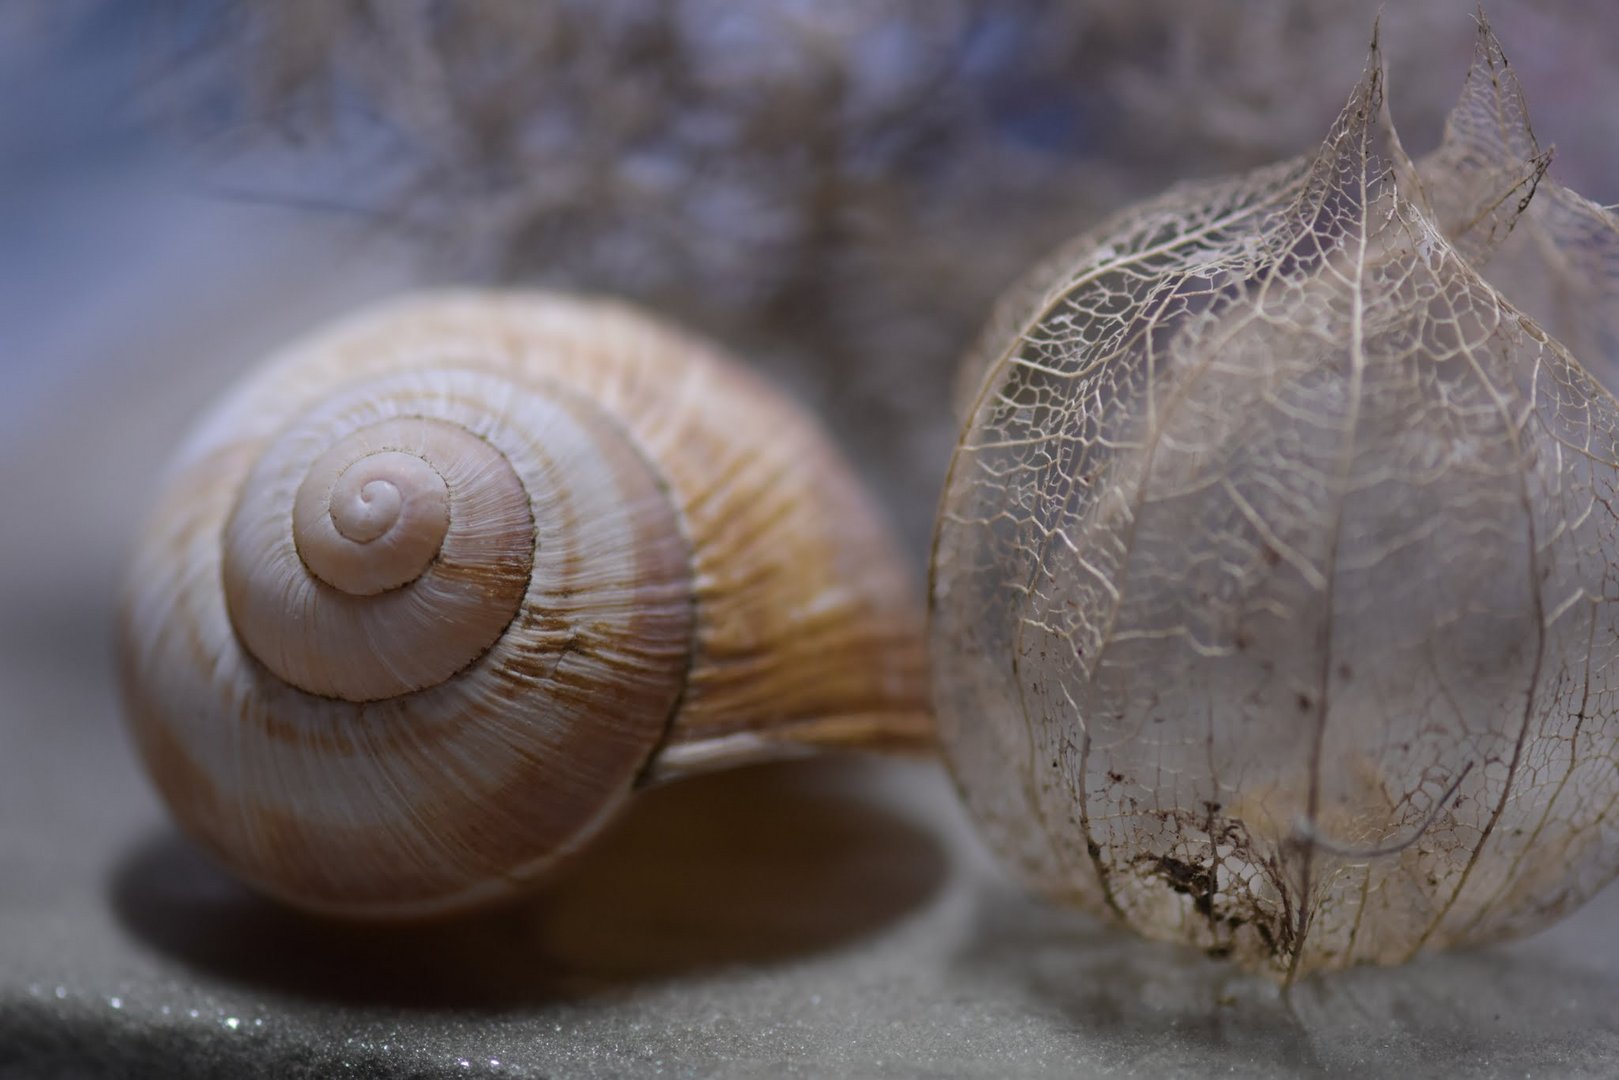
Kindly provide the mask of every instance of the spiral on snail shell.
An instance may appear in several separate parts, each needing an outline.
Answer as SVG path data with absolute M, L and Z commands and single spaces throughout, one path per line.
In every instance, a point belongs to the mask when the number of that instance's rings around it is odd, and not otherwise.
M 578 848 L 648 779 L 820 745 L 919 745 L 928 737 L 919 611 L 891 536 L 848 466 L 806 414 L 712 346 L 619 304 L 542 294 L 467 292 L 410 297 L 352 317 L 273 358 L 221 402 L 179 452 L 130 570 L 121 626 L 122 681 L 135 742 L 177 822 L 250 884 L 300 907 L 339 915 L 401 919 L 450 911 L 511 895 Z

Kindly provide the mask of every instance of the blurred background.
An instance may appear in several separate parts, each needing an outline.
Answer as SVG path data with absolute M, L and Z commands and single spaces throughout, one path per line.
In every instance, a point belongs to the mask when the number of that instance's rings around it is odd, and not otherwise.
M 195 905 L 224 887 L 151 835 L 161 819 L 118 732 L 108 638 L 121 563 L 158 471 L 190 419 L 241 371 L 288 337 L 360 304 L 415 285 L 536 283 L 626 296 L 720 339 L 792 390 L 824 418 L 891 511 L 922 574 L 935 503 L 955 433 L 949 410 L 952 369 L 1003 285 L 1064 238 L 1174 181 L 1253 167 L 1314 148 L 1362 70 L 1377 0 L 0 0 L 0 1075 L 19 997 L 57 1010 L 93 995 L 103 1021 L 138 984 L 155 1013 L 224 1000 L 206 969 L 224 954 L 258 965 L 264 922 L 218 922 L 196 937 Z M 1060 1040 L 1102 1015 L 1118 1061 L 1153 1045 L 1193 1076 L 1234 1052 L 1252 1076 L 1354 1057 L 1393 1015 L 1426 1017 L 1428 1066 L 1475 1054 L 1532 1065 L 1545 1059 L 1499 1015 L 1518 1011 L 1549 1040 L 1582 1034 L 1592 1075 L 1611 1075 L 1613 952 L 1587 953 L 1573 928 L 1554 967 L 1456 960 L 1399 985 L 1358 976 L 1354 1011 L 1323 1005 L 1321 1027 L 1267 1013 L 1256 1027 L 1209 1019 L 1209 1000 L 1230 1001 L 1222 973 L 1205 967 L 1184 998 L 1161 996 L 1186 977 L 1178 959 L 1031 911 L 1009 890 L 992 902 L 952 877 L 953 920 L 849 960 L 733 987 L 730 1007 L 760 1011 L 750 1039 L 836 985 L 864 987 L 869 999 L 819 1034 L 825 1048 L 860 1044 L 860 1026 L 913 1002 L 896 960 L 953 964 L 905 1021 L 913 1054 L 952 1055 L 972 1016 L 1006 1034 L 1005 1051 L 1067 1075 L 1077 1060 Z M 1491 0 L 1487 11 L 1525 87 L 1540 143 L 1557 145 L 1552 175 L 1600 203 L 1619 202 L 1619 36 L 1605 0 Z M 1408 151 L 1431 148 L 1460 87 L 1473 43 L 1474 0 L 1407 0 L 1382 6 L 1392 111 Z M 896 785 L 939 832 L 965 832 L 937 775 L 911 770 Z M 163 888 L 156 930 L 116 908 L 140 859 Z M 275 988 L 237 968 L 238 997 L 275 1016 Z M 287 955 L 331 944 L 281 927 L 268 936 Z M 1165 1002 L 1186 1022 L 1178 1041 L 1162 1042 Z M 837 1059 L 865 1075 L 884 1059 L 880 1037 L 870 1058 Z M 342 955 L 361 968 L 390 951 L 388 943 Z M 826 841 L 842 851 L 869 821 Z M 1487 1000 L 1452 990 L 1497 985 Z
M 1309 150 L 1320 138 L 1362 67 L 1376 0 L 700 0 L 280 0 L 5 0 L 0 5 L 0 457 L 30 494 L 93 430 L 117 435 L 126 449 L 96 469 L 116 491 L 83 474 L 34 541 L 50 549 L 81 531 L 116 544 L 121 530 L 75 514 L 138 509 L 142 481 L 202 402 L 273 343 L 360 302 L 419 282 L 542 283 L 628 296 L 719 337 L 792 388 L 826 418 L 882 493 L 920 559 L 953 434 L 946 410 L 951 369 L 999 288 L 1041 253 L 1110 210 L 1179 179 L 1235 171 Z M 1488 10 L 1527 88 L 1541 142 L 1557 144 L 1554 176 L 1603 203 L 1619 197 L 1619 70 L 1598 0 L 1497 0 Z M 1472 39 L 1473 0 L 1390 3 L 1382 16 L 1396 122 L 1413 153 L 1430 146 L 1460 85 Z

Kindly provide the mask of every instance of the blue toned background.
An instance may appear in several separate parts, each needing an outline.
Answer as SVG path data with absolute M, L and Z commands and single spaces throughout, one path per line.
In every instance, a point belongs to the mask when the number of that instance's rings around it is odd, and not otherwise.
M 951 440 L 950 371 L 1000 288 L 1041 253 L 1103 214 L 1178 179 L 1250 167 L 1314 147 L 1360 71 L 1376 5 L 1372 0 L 636 0 L 461 4 L 407 0 L 0 0 L 0 1076 L 821 1076 L 1588 1075 L 1619 1073 L 1619 895 L 1611 891 L 1550 933 L 1503 948 L 1308 984 L 1288 999 L 1215 963 L 1125 937 L 1025 898 L 988 862 L 938 771 L 924 765 L 790 768 L 669 788 L 532 907 L 481 923 L 403 934 L 338 931 L 296 919 L 246 895 L 175 838 L 139 773 L 120 728 L 109 627 L 128 543 L 165 458 L 204 403 L 271 347 L 319 321 L 412 284 L 537 282 L 624 294 L 722 338 L 820 412 L 901 525 L 919 572 Z M 1604 202 L 1619 198 L 1619 37 L 1599 5 L 1518 1 L 1489 5 L 1563 181 Z M 1384 11 L 1393 112 L 1410 150 L 1430 146 L 1461 82 L 1472 40 L 1472 0 L 1423 0 Z

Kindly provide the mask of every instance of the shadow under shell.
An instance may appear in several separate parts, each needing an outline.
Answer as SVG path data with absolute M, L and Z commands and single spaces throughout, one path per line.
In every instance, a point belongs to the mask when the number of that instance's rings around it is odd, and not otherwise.
M 832 948 L 869 934 L 929 902 L 948 877 L 949 859 L 936 836 L 858 791 L 846 760 L 758 766 L 675 783 L 644 792 L 606 833 L 524 899 L 507 906 L 435 923 L 381 926 L 328 922 L 281 907 L 238 884 L 172 831 L 165 830 L 135 845 L 111 872 L 108 898 L 122 926 L 144 942 L 209 975 L 311 998 L 424 1007 L 463 1005 L 494 1007 L 581 998 L 627 984 L 736 965 L 767 964 Z

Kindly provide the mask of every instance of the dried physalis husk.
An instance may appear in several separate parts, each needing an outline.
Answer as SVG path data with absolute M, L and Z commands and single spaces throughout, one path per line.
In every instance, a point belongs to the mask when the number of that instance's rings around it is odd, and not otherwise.
M 1037 889 L 1161 939 L 1182 941 L 1282 978 L 1364 962 L 1399 963 L 1428 948 L 1492 941 L 1541 926 L 1594 894 L 1619 868 L 1615 597 L 1619 597 L 1619 406 L 1583 365 L 1613 364 L 1613 275 L 1611 216 L 1551 184 L 1499 44 L 1482 24 L 1477 55 L 1441 148 L 1417 163 L 1407 158 L 1387 116 L 1378 50 L 1318 152 L 1233 179 L 1182 186 L 1126 212 L 1067 248 L 1063 266 L 1014 289 L 967 368 L 972 389 L 938 524 L 931 594 L 935 699 L 951 765 L 991 844 Z M 1484 275 L 1500 265 L 1513 287 L 1501 290 Z
M 1522 173 L 1524 163 L 1545 158 L 1531 129 L 1521 87 L 1486 24 L 1481 26 L 1480 39 L 1463 100 L 1448 121 L 1445 145 L 1418 165 L 1421 192 L 1451 239 L 1500 293 L 1560 342 L 1610 390 L 1619 387 L 1619 215 L 1545 176 L 1531 192 L 1512 191 L 1513 198 L 1499 206 L 1483 206 L 1491 194 L 1508 192 L 1512 178 Z

